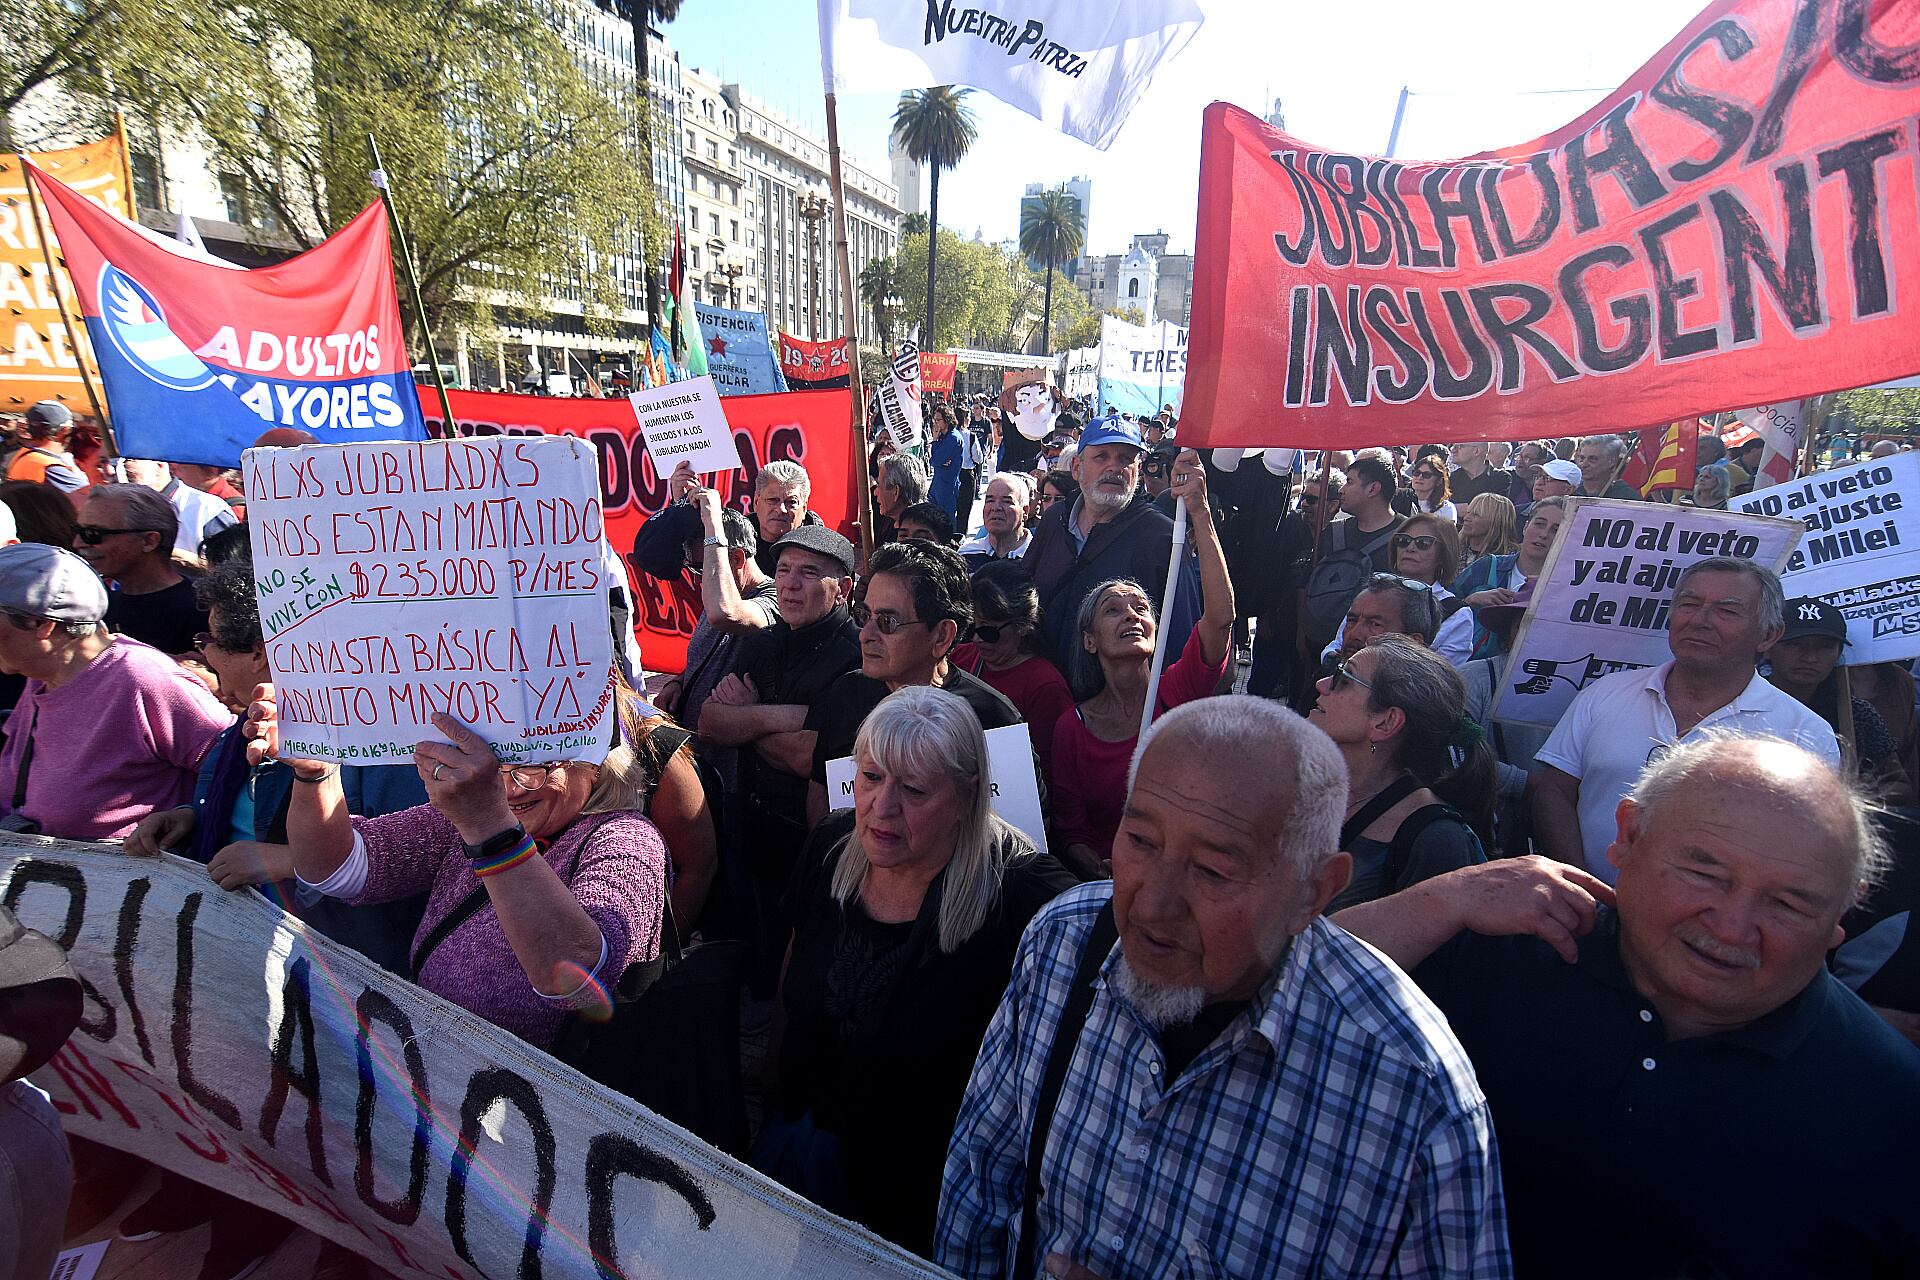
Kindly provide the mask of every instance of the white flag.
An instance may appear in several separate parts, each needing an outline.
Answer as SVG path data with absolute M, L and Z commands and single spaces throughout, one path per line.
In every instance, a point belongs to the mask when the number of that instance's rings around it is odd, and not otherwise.
M 917 327 L 913 335 L 903 340 L 879 389 L 882 420 L 896 450 L 906 452 L 919 446 L 923 437 L 918 337 Z
M 1795 477 L 1799 453 L 1804 436 L 1804 402 L 1794 401 L 1759 406 L 1735 411 L 1736 418 L 1765 442 L 1760 468 L 1753 478 L 1753 487 L 1757 489 L 1785 482 Z
M 824 83 L 828 92 L 892 91 L 952 84 L 977 88 L 1067 134 L 1103 150 L 1111 144 L 1159 67 L 1178 53 L 1198 30 L 1204 17 L 1195 0 L 971 0 L 922 0 L 818 0 Z
M 193 218 L 183 211 L 176 215 L 176 238 L 179 242 L 189 246 L 203 254 L 207 254 L 208 250 Z

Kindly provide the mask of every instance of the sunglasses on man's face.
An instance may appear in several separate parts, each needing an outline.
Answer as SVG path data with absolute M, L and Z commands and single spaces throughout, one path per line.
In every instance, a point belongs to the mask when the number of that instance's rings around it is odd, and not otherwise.
M 150 528 L 116 528 L 79 524 L 73 526 L 74 538 L 90 546 L 100 545 L 107 537 L 119 534 L 139 534 L 158 531 Z
M 882 636 L 891 636 L 906 626 L 923 625 L 933 626 L 933 620 L 904 619 L 895 614 L 883 611 L 875 612 L 862 602 L 850 606 L 849 614 L 857 627 L 864 629 L 870 620 Z
M 16 629 L 22 631 L 32 631 L 37 630 L 44 620 L 35 616 L 10 610 L 5 610 L 4 615 L 9 623 Z

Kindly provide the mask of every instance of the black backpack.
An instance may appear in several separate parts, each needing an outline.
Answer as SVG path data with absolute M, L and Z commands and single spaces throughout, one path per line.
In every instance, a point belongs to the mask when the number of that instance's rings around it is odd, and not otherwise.
M 1400 522 L 1395 521 L 1362 542 L 1349 520 L 1338 520 L 1326 526 L 1320 557 L 1308 576 L 1302 599 L 1302 630 L 1315 656 L 1334 637 L 1354 597 L 1385 558 L 1384 554 Z

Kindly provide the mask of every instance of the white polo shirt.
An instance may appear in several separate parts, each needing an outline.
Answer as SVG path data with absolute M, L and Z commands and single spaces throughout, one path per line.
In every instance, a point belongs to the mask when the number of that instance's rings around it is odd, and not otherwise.
M 1797 743 L 1839 767 L 1839 745 L 1831 726 L 1814 712 L 1756 674 L 1736 699 L 1708 716 L 1685 735 L 1680 735 L 1664 691 L 1672 660 L 1657 667 L 1611 674 L 1580 690 L 1535 759 L 1579 780 L 1578 814 L 1586 868 L 1611 885 L 1618 874 L 1605 855 L 1617 835 L 1616 810 L 1647 764 L 1674 746 L 1712 733 L 1769 735 Z

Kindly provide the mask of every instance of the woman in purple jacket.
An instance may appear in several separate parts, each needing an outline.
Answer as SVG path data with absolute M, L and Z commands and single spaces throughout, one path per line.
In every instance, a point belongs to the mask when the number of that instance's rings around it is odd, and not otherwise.
M 641 813 L 648 776 L 627 735 L 599 766 L 572 761 L 526 766 L 503 766 L 487 743 L 458 720 L 439 714 L 432 723 L 450 742 L 421 742 L 413 756 L 431 803 L 376 819 L 351 818 L 333 765 L 290 759 L 295 779 L 286 828 L 301 883 L 353 903 L 382 902 L 425 891 L 430 895 L 411 952 L 416 983 L 543 1049 L 551 1049 L 573 1009 L 602 1006 L 626 966 L 658 955 L 668 858 L 660 833 Z M 250 762 L 277 759 L 279 731 L 272 686 L 262 686 L 249 710 Z

